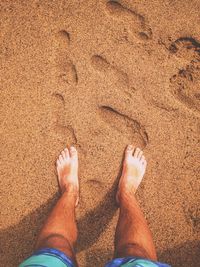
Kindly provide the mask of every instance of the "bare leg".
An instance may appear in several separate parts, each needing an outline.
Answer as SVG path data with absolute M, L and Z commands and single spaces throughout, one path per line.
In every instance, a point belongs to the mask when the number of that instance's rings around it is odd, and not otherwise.
M 74 260 L 75 264 L 76 263 L 74 247 L 77 239 L 77 229 L 75 217 L 75 207 L 77 206 L 79 197 L 78 167 L 78 156 L 77 151 L 74 147 L 70 147 L 70 150 L 66 149 L 62 151 L 56 164 L 57 165 L 58 179 L 62 195 L 48 217 L 39 235 L 36 245 L 36 249 L 47 248 L 52 248 L 57 249 L 61 251 Z
M 143 155 L 143 152 L 138 148 L 134 149 L 130 144 L 125 151 L 125 158 L 123 164 L 123 169 L 118 188 L 116 199 L 118 203 L 120 208 L 120 212 L 115 236 L 115 257 L 121 257 L 134 256 L 146 258 L 152 260 L 157 260 L 155 249 L 153 242 L 151 233 L 148 226 L 143 214 L 138 204 L 134 195 L 144 175 L 146 167 L 146 161 Z

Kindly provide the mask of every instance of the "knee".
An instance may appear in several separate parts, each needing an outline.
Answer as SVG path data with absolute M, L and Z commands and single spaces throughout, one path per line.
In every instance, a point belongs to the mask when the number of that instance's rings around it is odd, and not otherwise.
M 135 243 L 128 243 L 121 246 L 122 247 L 117 248 L 116 253 L 116 257 L 125 257 L 132 256 L 144 258 L 152 260 L 156 260 L 156 259 L 155 255 L 151 255 L 151 253 L 146 250 L 146 249 L 139 245 Z
M 69 242 L 68 241 L 63 235 L 59 234 L 55 234 L 57 233 L 53 234 L 50 234 L 44 237 L 43 238 L 39 243 L 42 244 L 49 244 L 60 243 L 68 245 Z
M 54 248 L 64 252 L 65 253 L 71 251 L 72 251 L 73 254 L 73 249 L 68 240 L 63 236 L 59 234 L 49 234 L 49 235 L 40 240 L 39 241 L 36 245 L 36 248 L 37 250 L 43 248 Z

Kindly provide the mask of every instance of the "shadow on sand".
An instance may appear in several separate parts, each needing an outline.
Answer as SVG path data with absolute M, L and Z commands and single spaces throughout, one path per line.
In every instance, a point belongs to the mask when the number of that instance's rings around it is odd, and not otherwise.
M 47 215 L 54 205 L 59 197 L 59 194 L 57 193 L 50 199 L 47 202 L 25 217 L 16 225 L 10 227 L 0 232 L 0 251 L 1 255 L 0 266 L 5 266 L 10 267 L 17 266 L 23 259 L 31 254 L 39 231 Z M 79 237 L 76 251 L 79 252 L 86 249 L 92 245 L 97 240 L 108 224 L 113 217 L 117 209 L 114 199 L 117 187 L 119 177 L 118 177 L 109 191 L 105 196 L 100 204 L 93 210 L 88 212 L 84 217 L 79 219 L 78 221 Z
M 24 258 L 29 256 L 33 251 L 34 245 L 39 231 L 47 215 L 54 205 L 59 197 L 58 192 L 54 196 L 45 203 L 25 217 L 17 224 L 6 229 L 0 232 L 0 266 L 12 267 L 17 266 Z M 115 202 L 115 196 L 118 183 L 122 168 L 122 162 L 121 164 L 119 173 L 111 188 L 104 197 L 101 203 L 97 207 L 85 214 L 86 215 L 78 220 L 79 237 L 76 251 L 79 252 L 85 250 L 93 245 L 102 233 L 105 231 L 106 227 L 112 219 L 117 209 Z M 200 242 L 196 241 L 188 241 L 176 247 L 158 252 L 158 257 L 160 261 L 168 263 L 175 267 L 195 267 L 199 265 L 200 246 Z M 87 266 L 104 266 L 106 262 L 112 257 L 113 251 L 94 250 L 86 253 Z
M 171 264 L 172 267 L 195 267 L 199 266 L 200 244 L 200 242 L 196 241 L 188 241 L 184 243 L 183 243 L 176 247 L 166 250 L 167 251 L 158 252 L 158 258 L 160 262 Z M 108 261 L 112 259 L 113 251 L 105 250 L 93 250 L 91 251 L 86 253 L 86 257 L 87 267 L 92 266 L 103 267 Z
M 194 267 L 199 266 L 200 246 L 200 241 L 187 241 L 177 246 L 158 253 L 159 260 L 170 264 L 174 267 Z

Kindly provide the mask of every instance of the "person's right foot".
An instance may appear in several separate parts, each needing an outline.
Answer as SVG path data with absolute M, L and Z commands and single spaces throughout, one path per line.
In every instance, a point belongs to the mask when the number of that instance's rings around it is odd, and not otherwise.
M 143 157 L 143 152 L 142 150 L 138 148 L 134 148 L 132 145 L 128 145 L 125 151 L 125 157 L 123 162 L 123 166 L 122 175 L 119 182 L 116 198 L 117 203 L 119 203 L 121 195 L 122 196 L 128 193 L 135 194 L 136 191 L 138 187 L 141 182 L 145 172 L 147 163 L 144 156 Z
M 79 199 L 79 190 L 78 169 L 78 153 L 75 147 L 71 146 L 68 151 L 68 148 L 65 148 L 61 153 L 56 163 L 58 176 L 58 180 L 61 192 L 62 194 L 66 191 L 70 192 L 71 193 L 75 196 L 76 202 L 76 206 L 77 206 Z

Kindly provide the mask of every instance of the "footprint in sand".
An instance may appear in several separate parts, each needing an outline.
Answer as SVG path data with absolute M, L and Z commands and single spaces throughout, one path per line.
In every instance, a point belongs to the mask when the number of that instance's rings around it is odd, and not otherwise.
M 188 224 L 192 226 L 194 232 L 200 232 L 200 209 L 198 205 L 189 206 L 185 205 L 183 210 L 184 212 L 185 217 Z
M 131 118 L 130 117 L 119 112 L 113 108 L 109 106 L 100 106 L 99 115 L 100 113 L 101 118 L 113 128 L 120 132 L 123 136 L 126 136 L 129 141 L 136 144 L 141 147 L 144 148 L 149 142 L 148 134 L 147 133 L 144 126 L 139 123 L 138 121 Z
M 59 139 L 61 141 L 65 140 L 65 145 L 66 143 L 66 138 L 68 144 L 77 144 L 77 138 L 74 130 L 72 126 L 66 124 L 65 115 L 65 100 L 62 94 L 58 93 L 53 93 L 52 98 L 52 107 L 53 113 L 52 128 L 54 133 L 58 140 Z
M 69 52 L 70 42 L 71 38 L 69 33 L 67 31 L 63 30 L 62 30 L 58 32 L 56 38 L 56 46 L 57 54 L 56 63 L 58 70 L 58 75 L 59 81 L 65 83 L 69 85 L 73 85 L 73 86 L 77 85 L 78 81 L 78 77 L 76 67 L 72 60 L 68 57 L 67 52 L 68 50 Z
M 128 73 L 126 73 L 118 68 L 118 67 L 111 65 L 106 59 L 99 55 L 93 55 L 91 59 L 91 64 L 95 70 L 99 71 L 100 72 L 105 76 L 103 77 L 107 77 L 108 74 L 109 76 L 108 78 L 112 77 L 113 80 L 113 77 L 116 81 L 116 83 L 124 87 L 129 87 L 129 78 L 127 74 Z
M 70 35 L 67 31 L 63 30 L 62 30 L 58 32 L 57 35 L 58 47 L 59 45 L 61 52 L 64 49 L 68 49 L 70 45 L 70 39 L 71 39 Z
M 200 44 L 195 39 L 184 37 L 186 38 L 180 38 L 171 44 L 169 51 L 176 54 L 179 57 L 189 60 L 189 64 L 180 69 L 178 73 L 172 76 L 170 80 L 171 84 L 170 89 L 171 87 L 171 92 L 174 96 L 179 101 L 187 107 L 195 111 L 200 111 Z
M 116 19 L 122 21 L 123 24 L 124 22 L 125 27 L 127 27 L 130 33 L 142 40 L 147 40 L 152 39 L 152 31 L 148 24 L 143 16 L 134 10 L 130 9 L 116 1 L 108 1 L 106 4 L 106 9 L 108 13 Z
M 189 60 L 193 59 L 199 60 L 200 50 L 200 43 L 195 40 L 194 38 L 188 37 L 183 37 L 179 38 L 170 44 L 169 51 L 172 53 L 176 54 L 177 57 L 181 57 Z

